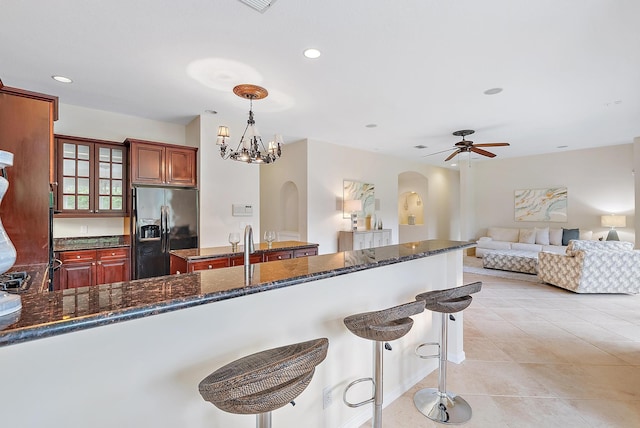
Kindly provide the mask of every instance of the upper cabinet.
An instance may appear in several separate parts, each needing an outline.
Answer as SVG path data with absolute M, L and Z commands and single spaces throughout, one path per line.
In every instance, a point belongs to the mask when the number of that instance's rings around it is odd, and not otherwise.
M 97 215 L 102 216 L 122 216 L 126 214 L 126 163 L 127 155 L 126 146 L 120 143 L 84 138 L 56 135 L 56 141 L 57 201 L 56 205 L 59 213 L 64 215 L 75 216 Z
M 197 171 L 196 162 L 197 148 L 172 145 L 132 139 L 128 139 L 124 142 L 129 146 L 131 159 L 130 168 L 131 184 L 167 185 L 185 187 L 197 187 Z

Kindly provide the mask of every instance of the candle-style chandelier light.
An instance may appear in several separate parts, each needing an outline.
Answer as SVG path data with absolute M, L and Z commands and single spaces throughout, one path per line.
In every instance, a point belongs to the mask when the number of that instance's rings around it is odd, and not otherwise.
M 228 126 L 219 126 L 218 130 L 217 143 L 220 147 L 220 154 L 223 159 L 230 159 L 250 163 L 272 163 L 281 156 L 283 142 L 282 135 L 276 134 L 272 142 L 271 140 L 266 148 L 256 127 L 252 109 L 252 103 L 254 99 L 264 99 L 268 94 L 267 89 L 251 84 L 242 84 L 233 88 L 233 92 L 240 97 L 250 99 L 250 105 L 249 118 L 247 122 L 247 126 L 235 151 L 230 149 L 227 143 L 230 137 Z

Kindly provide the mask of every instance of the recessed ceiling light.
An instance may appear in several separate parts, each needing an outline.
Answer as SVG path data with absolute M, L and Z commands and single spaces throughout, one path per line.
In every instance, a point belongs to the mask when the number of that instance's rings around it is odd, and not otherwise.
M 73 81 L 73 80 L 67 77 L 57 75 L 53 75 L 52 78 L 57 81 L 63 83 L 72 83 Z
M 567 148 L 569 146 L 567 145 L 561 145 L 556 147 L 559 149 Z
M 484 94 L 489 95 L 494 95 L 499 93 L 503 91 L 503 89 L 498 87 L 494 88 L 488 89 L 484 91 Z
M 419 145 L 414 146 L 414 148 L 419 149 L 425 149 L 428 147 L 426 146 L 421 144 Z
M 312 48 L 307 48 L 303 53 L 305 57 L 312 59 L 318 58 L 321 54 L 321 53 L 318 49 Z
M 377 124 L 372 124 L 374 123 L 365 125 L 365 127 L 370 128 L 374 128 L 378 126 Z
M 457 165 L 457 163 L 453 163 L 449 166 L 454 167 L 458 166 Z

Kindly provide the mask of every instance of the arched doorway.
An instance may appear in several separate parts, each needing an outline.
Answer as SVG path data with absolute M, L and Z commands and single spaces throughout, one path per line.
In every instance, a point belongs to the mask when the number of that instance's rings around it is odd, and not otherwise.
M 428 187 L 428 181 L 426 177 L 418 172 L 409 171 L 398 174 L 398 223 L 399 243 L 404 243 L 408 242 L 428 239 L 428 219 L 425 214 L 427 211 L 426 206 Z

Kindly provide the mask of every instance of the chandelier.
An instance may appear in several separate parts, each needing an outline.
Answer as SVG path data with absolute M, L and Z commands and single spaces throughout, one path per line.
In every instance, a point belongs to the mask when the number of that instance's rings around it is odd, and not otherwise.
M 248 84 L 242 84 L 233 88 L 233 92 L 238 96 L 250 100 L 250 105 L 249 118 L 244 132 L 236 149 L 232 150 L 227 144 L 230 136 L 228 126 L 219 126 L 217 140 L 216 144 L 220 146 L 220 154 L 223 159 L 229 159 L 249 163 L 272 163 L 281 156 L 283 141 L 281 135 L 275 134 L 273 141 L 269 142 L 267 147 L 263 144 L 262 139 L 256 127 L 252 109 L 252 103 L 254 99 L 262 99 L 267 97 L 268 93 L 266 89 L 259 86 Z

